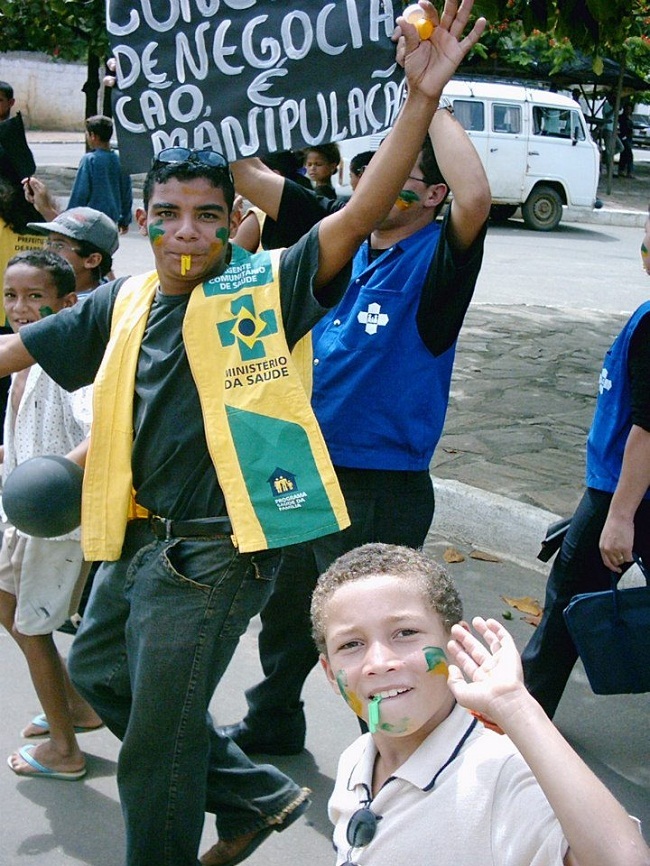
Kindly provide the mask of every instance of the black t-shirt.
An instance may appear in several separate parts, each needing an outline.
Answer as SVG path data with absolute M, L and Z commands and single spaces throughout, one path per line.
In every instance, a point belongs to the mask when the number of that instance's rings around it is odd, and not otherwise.
M 225 514 L 224 501 L 207 448 L 199 400 L 182 342 L 181 328 L 189 296 L 168 296 L 158 293 L 152 306 L 139 354 L 134 399 L 134 440 L 132 460 L 134 486 L 138 503 L 154 513 L 173 519 L 194 519 Z M 93 381 L 102 359 L 110 332 L 111 317 L 118 286 L 111 282 L 98 288 L 81 303 L 22 329 L 21 336 L 29 352 L 62 387 L 72 390 Z M 314 325 L 324 311 L 313 296 L 313 279 L 318 263 L 318 230 L 314 229 L 297 244 L 283 253 L 280 266 L 281 306 L 286 335 L 290 348 Z M 345 268 L 327 288 L 327 295 L 335 300 L 340 298 L 349 280 L 349 269 Z
M 650 312 L 642 317 L 638 324 L 631 339 L 628 356 L 628 368 L 631 392 L 631 411 L 633 424 L 637 425 L 650 432 Z

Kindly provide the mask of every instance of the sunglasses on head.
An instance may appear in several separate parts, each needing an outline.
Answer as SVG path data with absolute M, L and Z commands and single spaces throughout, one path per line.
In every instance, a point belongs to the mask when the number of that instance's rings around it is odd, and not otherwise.
M 351 846 L 347 856 L 347 859 L 343 866 L 355 866 L 351 858 L 352 849 L 366 847 L 373 839 L 377 829 L 377 825 L 382 816 L 376 816 L 368 806 L 364 806 L 353 813 L 346 829 L 346 838 L 349 845 Z
M 206 149 L 202 150 L 193 150 L 189 148 L 177 146 L 164 149 L 159 152 L 153 159 L 153 167 L 156 168 L 162 165 L 173 164 L 181 164 L 186 163 L 224 169 L 230 176 L 229 163 L 221 153 L 211 150 Z

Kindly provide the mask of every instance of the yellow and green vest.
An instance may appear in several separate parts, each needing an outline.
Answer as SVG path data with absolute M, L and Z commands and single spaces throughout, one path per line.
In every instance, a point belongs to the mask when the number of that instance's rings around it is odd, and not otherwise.
M 233 541 L 242 553 L 278 547 L 327 535 L 349 525 L 345 504 L 326 447 L 297 368 L 289 352 L 282 324 L 278 273 L 279 251 L 251 254 L 234 246 L 232 260 L 225 273 L 193 288 L 183 323 L 183 341 L 201 404 L 207 443 L 233 528 Z M 112 318 L 111 337 L 94 384 L 94 409 L 91 441 L 85 472 L 82 504 L 82 544 L 86 560 L 114 560 L 120 558 L 127 520 L 140 514 L 134 509 L 131 464 L 133 433 L 133 393 L 140 345 L 158 283 L 156 271 L 127 279 L 118 292 Z

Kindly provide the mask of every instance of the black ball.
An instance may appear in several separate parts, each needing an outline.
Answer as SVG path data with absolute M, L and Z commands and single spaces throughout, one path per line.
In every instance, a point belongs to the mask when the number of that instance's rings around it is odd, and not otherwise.
M 45 455 L 29 459 L 17 466 L 6 479 L 2 493 L 3 508 L 10 523 L 22 532 L 32 536 L 47 538 L 67 534 L 79 526 L 81 521 L 81 498 L 83 471 L 80 466 L 64 457 L 56 455 Z

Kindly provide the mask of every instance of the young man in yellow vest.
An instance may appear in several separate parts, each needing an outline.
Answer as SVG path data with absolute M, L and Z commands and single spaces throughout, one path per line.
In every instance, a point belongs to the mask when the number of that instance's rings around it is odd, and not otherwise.
M 425 12 L 438 24 L 431 39 L 421 42 L 414 27 L 404 23 L 397 51 L 409 81 L 408 97 L 393 131 L 367 171 L 363 188 L 346 208 L 324 220 L 294 246 L 282 252 L 251 255 L 229 244 L 234 189 L 228 166 L 218 153 L 172 148 L 159 153 L 146 180 L 138 224 L 151 240 L 157 271 L 99 288 L 70 314 L 50 317 L 0 341 L 0 376 L 38 361 L 56 381 L 71 390 L 94 380 L 94 420 L 84 482 L 81 531 L 86 559 L 104 559 L 69 660 L 72 680 L 122 742 L 118 766 L 118 786 L 127 829 L 127 866 L 196 866 L 205 810 L 216 814 L 219 842 L 200 858 L 205 866 L 233 866 L 248 857 L 273 831 L 285 829 L 308 807 L 307 792 L 273 767 L 253 765 L 229 739 L 216 734 L 207 714 L 210 698 L 250 620 L 270 595 L 282 545 L 320 536 L 347 525 L 345 506 L 323 442 L 289 350 L 342 295 L 349 277 L 347 265 L 359 245 L 395 201 L 418 152 L 445 84 L 486 26 L 483 18 L 461 39 L 473 3 L 447 0 L 440 22 L 430 3 Z

